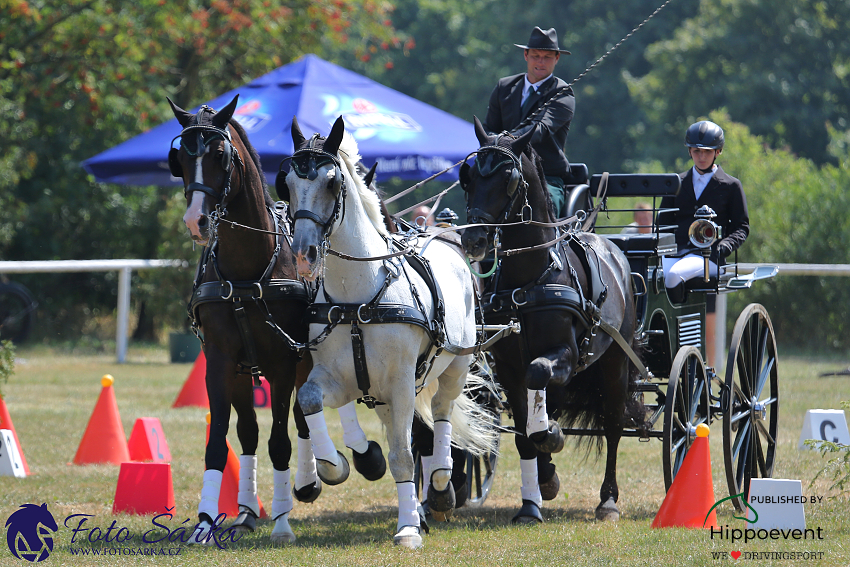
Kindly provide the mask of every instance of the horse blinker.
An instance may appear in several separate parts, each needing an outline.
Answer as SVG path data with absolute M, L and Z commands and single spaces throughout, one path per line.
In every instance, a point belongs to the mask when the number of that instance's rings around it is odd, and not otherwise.
M 170 171 L 173 177 L 178 178 L 183 178 L 183 169 L 178 157 L 178 148 L 171 148 L 168 155 L 168 163 Z

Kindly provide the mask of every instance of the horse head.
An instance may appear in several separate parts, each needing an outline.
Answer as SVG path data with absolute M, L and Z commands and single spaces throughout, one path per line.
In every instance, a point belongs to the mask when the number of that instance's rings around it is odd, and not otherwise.
M 495 225 L 502 224 L 519 215 L 526 200 L 527 183 L 524 177 L 524 160 L 527 175 L 531 162 L 524 154 L 534 133 L 534 128 L 517 138 L 507 134 L 487 135 L 479 119 L 474 116 L 475 132 L 481 146 L 477 152 L 473 167 L 466 163 L 460 167 L 459 180 L 466 194 L 468 223 Z M 488 226 L 467 228 L 462 235 L 462 244 L 467 255 L 477 261 L 483 259 L 493 241 L 493 234 Z
M 179 136 L 180 142 L 179 148 L 172 148 L 169 152 L 168 161 L 172 175 L 183 179 L 187 208 L 183 220 L 190 232 L 192 239 L 205 246 L 212 236 L 209 216 L 217 204 L 225 206 L 239 185 L 232 183 L 232 175 L 236 162 L 240 163 L 239 150 L 234 144 L 228 125 L 234 113 L 238 98 L 237 94 L 232 101 L 218 112 L 205 105 L 195 114 L 184 110 L 168 99 L 174 114 L 183 129 Z
M 290 161 L 290 171 L 279 171 L 275 186 L 280 198 L 289 202 L 293 227 L 293 238 L 292 247 L 299 276 L 311 281 L 317 277 L 322 260 L 319 248 L 327 239 L 339 217 L 344 195 L 345 177 L 343 172 L 347 169 L 337 154 L 344 135 L 344 123 L 341 117 L 336 120 L 327 138 L 315 134 L 308 140 L 301 131 L 297 118 L 293 117 L 291 132 L 295 151 Z

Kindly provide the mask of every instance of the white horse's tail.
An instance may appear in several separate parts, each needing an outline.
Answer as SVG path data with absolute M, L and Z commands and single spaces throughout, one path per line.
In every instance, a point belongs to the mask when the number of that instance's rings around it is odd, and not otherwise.
M 491 393 L 494 386 L 492 382 L 469 371 L 466 377 L 464 392 L 456 398 L 450 420 L 452 425 L 452 444 L 477 456 L 485 455 L 489 453 L 498 453 L 498 445 L 501 429 L 494 420 L 494 412 L 500 410 L 480 404 L 469 396 L 476 392 Z M 415 398 L 415 411 L 426 425 L 433 430 L 433 416 L 431 410 L 431 400 L 438 387 L 436 378 L 426 385 Z M 480 397 L 487 399 L 488 395 Z

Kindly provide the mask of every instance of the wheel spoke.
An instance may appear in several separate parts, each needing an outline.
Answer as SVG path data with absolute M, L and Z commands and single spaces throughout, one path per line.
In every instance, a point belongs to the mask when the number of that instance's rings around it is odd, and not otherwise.
M 676 455 L 679 450 L 686 441 L 687 440 L 687 436 L 682 436 L 682 437 L 672 444 L 671 450 L 671 454 L 672 454 Z
M 739 386 L 739 391 L 741 391 L 741 396 L 747 399 L 750 398 L 749 390 L 750 388 L 749 369 L 747 353 L 747 349 L 742 345 L 738 353 L 737 360 L 737 367 L 740 385 Z
M 693 420 L 696 415 L 698 407 L 703 396 L 703 393 L 705 389 L 705 381 L 699 380 L 695 385 L 689 409 L 689 421 Z
M 732 450 L 733 459 L 739 458 L 739 454 L 743 445 L 749 437 L 750 427 L 750 421 L 745 421 L 738 430 L 735 441 L 733 444 L 733 452 Z
M 766 428 L 760 420 L 756 424 L 756 428 L 758 429 L 759 435 L 765 439 L 770 446 L 777 444 L 775 440 L 770 434 Z
M 739 431 L 739 435 L 736 441 L 737 448 L 733 454 L 737 460 L 736 473 L 736 480 L 739 489 L 747 487 L 744 481 L 749 468 L 748 464 L 750 451 L 751 437 L 749 433 L 749 422 L 747 422 L 747 426 Z

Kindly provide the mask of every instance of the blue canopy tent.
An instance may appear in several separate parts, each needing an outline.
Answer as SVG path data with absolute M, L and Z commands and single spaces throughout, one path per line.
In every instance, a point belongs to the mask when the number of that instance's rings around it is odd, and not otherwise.
M 345 119 L 346 131 L 355 136 L 365 166 L 370 166 L 378 160 L 378 177 L 396 176 L 408 179 L 424 179 L 461 160 L 479 147 L 472 124 L 353 72 L 323 60 L 315 55 L 308 55 L 256 79 L 244 86 L 221 95 L 206 104 L 218 110 L 239 94 L 239 105 L 233 116 L 245 127 L 251 142 L 259 153 L 267 179 L 273 184 L 281 161 L 294 152 L 290 131 L 293 114 L 297 117 L 302 130 L 306 136 L 316 132 L 327 136 L 333 123 L 340 115 Z M 170 175 L 167 158 L 170 143 L 182 130 L 175 118 L 83 162 L 83 167 L 99 181 L 131 185 L 175 185 L 181 182 Z M 446 180 L 457 179 L 457 171 L 453 170 L 440 177 Z

